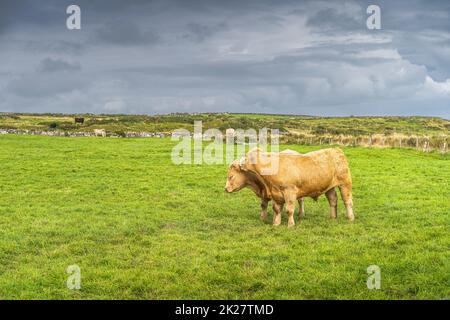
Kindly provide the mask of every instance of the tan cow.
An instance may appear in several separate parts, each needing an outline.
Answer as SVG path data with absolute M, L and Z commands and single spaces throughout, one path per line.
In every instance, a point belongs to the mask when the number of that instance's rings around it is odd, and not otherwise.
M 99 136 L 106 137 L 106 130 L 104 129 L 94 129 L 94 136 Z
M 267 208 L 269 203 L 271 199 L 265 192 L 265 187 L 260 181 L 255 174 L 249 171 L 241 170 L 239 160 L 234 160 L 230 166 L 228 172 L 227 182 L 225 187 L 225 191 L 230 193 L 232 192 L 236 192 L 246 187 L 250 188 L 255 194 L 255 195 L 261 199 L 261 211 L 260 216 L 261 220 L 266 221 L 268 216 Z M 299 205 L 299 218 L 304 217 L 305 213 L 304 203 L 304 199 L 300 198 L 298 201 Z M 301 155 L 296 151 L 287 149 L 281 152 L 283 154 L 288 154 Z
M 316 200 L 320 195 L 325 194 L 329 202 L 331 219 L 337 217 L 337 194 L 335 188 L 339 187 L 346 209 L 348 220 L 354 220 L 352 196 L 352 181 L 347 159 L 342 151 L 337 148 L 325 149 L 304 154 L 289 154 L 264 152 L 256 148 L 247 153 L 246 157 L 234 162 L 229 168 L 226 191 L 231 192 L 239 190 L 247 185 L 244 179 L 235 177 L 252 177 L 252 184 L 258 186 L 259 193 L 263 195 L 263 198 L 273 200 L 273 207 L 274 213 L 273 224 L 278 226 L 281 222 L 281 212 L 285 203 L 288 215 L 288 225 L 292 227 L 295 223 L 293 216 L 296 200 L 305 197 L 311 197 Z M 277 170 L 269 174 L 262 174 L 269 172 L 273 163 L 278 163 Z M 236 172 L 245 173 L 235 176 Z

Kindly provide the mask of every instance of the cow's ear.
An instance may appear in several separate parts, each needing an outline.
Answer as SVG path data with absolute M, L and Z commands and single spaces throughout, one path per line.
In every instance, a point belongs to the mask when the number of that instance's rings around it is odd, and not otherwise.
M 247 163 L 246 159 L 247 161 L 246 157 L 242 157 L 239 161 L 239 168 L 243 171 L 247 171 Z
M 239 164 L 239 160 L 234 160 L 230 165 L 229 167 L 232 168 L 239 170 L 240 168 Z

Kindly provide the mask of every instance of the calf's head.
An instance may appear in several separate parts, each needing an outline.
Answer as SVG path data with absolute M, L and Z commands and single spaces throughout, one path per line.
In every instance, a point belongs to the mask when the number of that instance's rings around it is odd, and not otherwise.
M 243 169 L 240 164 L 240 160 L 235 160 L 230 166 L 228 170 L 227 177 L 227 181 L 225 187 L 225 191 L 229 193 L 238 191 L 245 187 L 247 184 L 247 177 L 244 170 Z

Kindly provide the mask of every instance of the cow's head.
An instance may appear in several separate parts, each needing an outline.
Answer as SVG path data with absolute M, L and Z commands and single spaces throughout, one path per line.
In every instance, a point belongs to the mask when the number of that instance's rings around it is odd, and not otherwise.
M 242 160 L 236 160 L 232 162 L 228 170 L 227 177 L 227 181 L 225 187 L 225 191 L 229 193 L 238 191 L 245 187 L 246 186 L 248 181 L 247 178 L 243 164 L 244 159 L 240 159 Z

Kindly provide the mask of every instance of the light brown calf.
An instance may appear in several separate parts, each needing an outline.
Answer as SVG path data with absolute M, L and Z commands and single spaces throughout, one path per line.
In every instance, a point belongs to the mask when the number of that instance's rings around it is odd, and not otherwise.
M 257 177 L 256 175 L 251 172 L 241 170 L 239 160 L 235 160 L 230 166 L 228 170 L 227 182 L 225 187 L 225 191 L 230 193 L 232 192 L 236 192 L 246 187 L 250 188 L 255 194 L 255 195 L 261 199 L 261 211 L 260 216 L 261 220 L 266 221 L 268 216 L 267 208 L 270 201 L 271 200 L 265 192 L 264 186 Z M 299 207 L 299 218 L 303 218 L 305 214 L 304 203 L 304 198 L 298 199 Z M 283 154 L 294 154 L 301 155 L 297 151 L 287 149 L 281 152 Z

